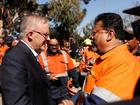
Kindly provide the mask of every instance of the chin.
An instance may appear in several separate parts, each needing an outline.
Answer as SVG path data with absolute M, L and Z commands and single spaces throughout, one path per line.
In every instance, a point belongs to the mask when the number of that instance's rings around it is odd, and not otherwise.
M 53 51 L 51 52 L 56 53 L 58 51 Z

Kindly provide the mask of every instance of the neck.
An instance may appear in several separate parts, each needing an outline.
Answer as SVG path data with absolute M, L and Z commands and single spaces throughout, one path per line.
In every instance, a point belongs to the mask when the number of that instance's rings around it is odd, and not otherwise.
M 107 52 L 117 47 L 118 46 L 123 44 L 123 42 L 119 40 L 117 40 L 113 43 L 111 43 L 111 45 L 107 48 Z
M 29 41 L 25 39 L 22 39 L 28 46 L 34 50 L 35 50 L 35 49 Z

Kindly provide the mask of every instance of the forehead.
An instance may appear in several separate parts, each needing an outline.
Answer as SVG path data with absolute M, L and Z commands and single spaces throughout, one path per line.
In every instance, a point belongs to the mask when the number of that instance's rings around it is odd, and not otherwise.
M 65 47 L 66 46 L 69 46 L 71 44 L 68 42 L 64 42 Z
M 96 22 L 95 21 L 94 28 L 103 27 L 103 23 L 101 20 Z
M 39 32 L 48 33 L 49 32 L 49 28 L 48 23 L 42 23 L 38 24 L 36 31 L 37 30 L 41 31 Z
M 58 44 L 58 41 L 55 39 L 50 39 L 49 42 L 49 44 Z
M 99 21 L 95 22 L 93 29 L 93 31 L 97 31 L 103 29 L 103 22 L 102 21 Z

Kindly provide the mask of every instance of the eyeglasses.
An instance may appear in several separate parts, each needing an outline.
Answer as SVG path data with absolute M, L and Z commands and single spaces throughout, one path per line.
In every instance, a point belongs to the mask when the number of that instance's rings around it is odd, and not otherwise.
M 49 44 L 50 47 L 55 47 L 59 46 L 59 44 Z
M 42 36 L 43 36 L 45 40 L 47 40 L 49 36 L 49 34 L 47 33 L 42 33 L 37 31 L 33 31 L 29 33 L 31 33 L 35 32 L 36 33 L 37 33 Z
M 100 33 L 108 33 L 108 31 L 104 30 L 95 30 L 97 31 L 93 31 L 92 35 L 94 36 L 95 34 Z

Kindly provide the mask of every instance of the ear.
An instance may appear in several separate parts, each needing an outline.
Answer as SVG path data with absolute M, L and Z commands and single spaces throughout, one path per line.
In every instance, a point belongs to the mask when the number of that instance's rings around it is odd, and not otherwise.
M 28 36 L 28 41 L 31 42 L 32 40 L 33 34 L 32 36 L 33 33 L 31 31 L 29 34 L 28 32 L 27 38 Z
M 107 39 L 107 41 L 111 41 L 114 37 L 115 34 L 113 30 L 109 30 L 108 33 L 106 41 Z

